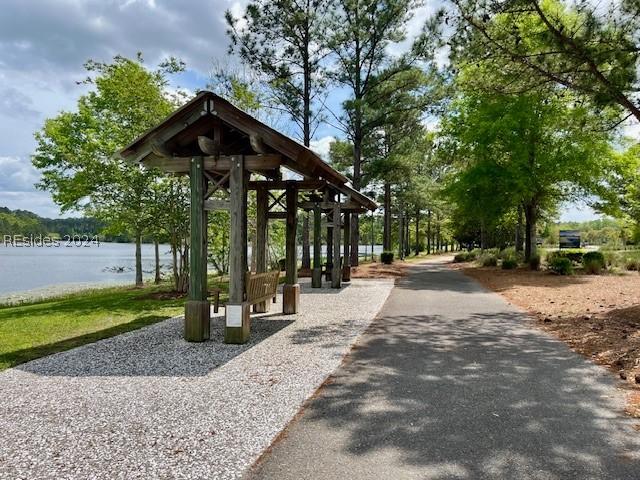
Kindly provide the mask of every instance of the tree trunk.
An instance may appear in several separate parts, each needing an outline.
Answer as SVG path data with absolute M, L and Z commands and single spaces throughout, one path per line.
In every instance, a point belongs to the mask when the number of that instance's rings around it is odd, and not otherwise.
M 404 217 L 401 209 L 398 216 L 398 247 L 399 245 L 398 252 L 400 260 L 404 259 L 404 234 L 405 230 L 404 225 Z
M 302 269 L 311 269 L 310 241 L 310 231 L 309 216 L 309 212 L 304 212 L 303 216 L 302 235 Z
M 135 282 L 136 286 L 142 286 L 143 284 L 142 262 L 141 255 L 141 239 L 142 235 L 140 233 L 136 233 L 135 238 Z
M 536 233 L 537 215 L 538 215 L 536 202 L 532 200 L 524 205 L 524 212 L 526 225 L 525 226 L 525 248 L 524 252 L 525 256 L 525 261 L 528 261 L 537 254 L 536 241 Z
M 172 257 L 172 269 L 173 273 L 174 287 L 176 291 L 180 291 L 179 279 L 178 266 L 178 256 L 177 247 L 175 239 L 172 239 L 171 249 Z
M 415 233 L 415 252 L 416 256 L 418 256 L 420 252 L 420 234 L 419 229 L 420 215 L 420 211 L 416 209 Z
M 523 252 L 523 237 L 522 233 L 523 223 L 523 209 L 520 203 L 517 210 L 517 222 L 515 236 L 515 248 L 516 252 Z
M 391 186 L 389 182 L 385 182 L 384 189 L 384 211 L 383 234 L 383 251 L 391 251 Z
M 407 213 L 405 216 L 405 257 L 408 257 L 410 254 L 410 219 Z
M 159 242 L 157 238 L 154 241 L 155 264 L 155 276 L 154 283 L 158 285 L 161 281 L 160 261 L 159 254 Z
M 431 254 L 432 246 L 431 238 L 432 234 L 431 225 L 431 210 L 428 210 L 427 215 L 427 254 Z

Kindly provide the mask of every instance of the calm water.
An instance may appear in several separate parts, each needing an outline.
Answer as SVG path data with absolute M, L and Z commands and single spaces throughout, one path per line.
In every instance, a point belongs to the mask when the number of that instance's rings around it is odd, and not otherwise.
M 22 247 L 0 246 L 0 294 L 17 292 L 67 283 L 123 283 L 135 281 L 135 244 L 103 243 L 98 246 L 94 245 L 87 247 L 65 247 L 63 243 L 58 247 Z M 154 248 L 152 244 L 142 244 L 143 274 L 145 278 L 154 278 Z M 161 263 L 169 268 L 171 261 L 169 245 L 160 245 Z M 124 271 L 118 272 L 114 271 L 115 267 Z
M 0 295 L 69 283 L 133 283 L 135 279 L 135 244 L 109 243 L 102 242 L 99 246 L 93 245 L 86 247 L 65 247 L 63 243 L 58 247 L 24 247 L 0 246 Z M 143 275 L 146 280 L 154 277 L 154 249 L 152 244 L 143 244 L 142 249 Z M 162 270 L 168 270 L 172 264 L 169 245 L 160 245 Z M 370 255 L 371 246 L 360 245 L 360 255 Z M 382 246 L 377 246 L 373 249 L 377 255 L 382 251 Z M 325 255 L 325 245 L 321 253 Z

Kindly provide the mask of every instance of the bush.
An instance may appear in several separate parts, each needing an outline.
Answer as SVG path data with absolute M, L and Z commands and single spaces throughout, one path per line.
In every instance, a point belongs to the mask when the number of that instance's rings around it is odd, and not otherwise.
M 640 270 L 640 262 L 639 260 L 631 259 L 627 259 L 624 266 L 626 270 L 632 271 L 636 271 Z
M 606 265 L 604 256 L 601 252 L 597 251 L 592 251 L 584 254 L 582 260 L 585 271 L 589 274 L 599 274 L 603 268 L 604 269 Z
M 578 264 L 582 263 L 582 259 L 585 253 L 585 252 L 581 250 L 572 249 L 560 250 L 550 252 L 547 259 L 549 264 L 556 258 L 566 258 L 573 262 Z
M 385 251 L 380 254 L 380 256 L 381 262 L 385 264 L 392 264 L 394 259 L 394 253 L 389 251 Z
M 559 275 L 573 275 L 573 265 L 572 261 L 568 258 L 561 256 L 554 256 L 548 263 L 550 270 L 555 273 Z
M 508 270 L 517 268 L 518 264 L 517 260 L 513 258 L 505 258 L 502 262 L 501 266 L 503 270 Z
M 484 267 L 496 267 L 498 264 L 498 259 L 496 255 L 492 254 L 485 254 L 481 256 L 479 260 L 480 264 Z
M 482 254 L 482 250 L 478 248 L 476 248 L 468 252 L 468 257 L 469 261 L 471 261 L 475 260 L 481 256 Z
M 528 263 L 530 269 L 536 271 L 540 269 L 541 261 L 541 256 L 537 254 L 533 254 L 535 255 L 531 255 L 531 256 Z
M 509 259 L 515 259 L 517 251 L 516 253 L 515 247 L 508 247 L 499 252 L 499 256 L 502 260 Z
M 468 262 L 469 260 L 469 253 L 467 252 L 460 252 L 454 256 L 454 262 L 457 263 Z

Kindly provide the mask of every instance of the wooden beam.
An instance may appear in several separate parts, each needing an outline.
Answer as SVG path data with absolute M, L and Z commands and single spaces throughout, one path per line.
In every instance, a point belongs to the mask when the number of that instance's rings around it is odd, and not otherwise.
M 268 148 L 264 142 L 263 138 L 258 135 L 250 135 L 250 144 L 252 148 L 256 153 L 261 154 L 265 154 L 269 153 Z
M 143 162 L 145 166 L 157 168 L 163 171 L 173 173 L 189 173 L 189 167 L 190 157 L 176 157 L 168 158 L 155 156 Z M 278 169 L 282 163 L 282 155 L 274 154 L 269 155 L 251 155 L 245 156 L 245 169 L 255 171 L 265 171 Z M 205 171 L 211 171 L 224 172 L 230 170 L 232 156 L 221 156 L 217 158 L 212 156 L 203 157 Z
M 288 184 L 295 184 L 298 190 L 316 190 L 324 188 L 328 185 L 324 180 L 276 180 L 270 181 L 266 180 L 250 181 L 249 184 L 249 189 L 254 190 L 263 185 L 270 190 L 285 190 Z
M 220 156 L 220 149 L 221 151 L 220 143 L 216 143 L 216 141 L 205 136 L 198 136 L 198 145 L 201 151 L 208 155 L 216 157 Z
M 333 242 L 333 262 L 331 284 L 331 288 L 341 288 L 341 278 L 342 274 L 340 266 L 340 251 L 341 233 L 341 229 L 335 226 L 332 228 Z M 340 204 L 336 203 L 333 209 L 333 219 L 334 223 L 339 222 L 340 216 Z
M 226 211 L 230 211 L 230 202 L 227 200 L 212 199 L 204 200 L 204 209 L 207 211 L 219 211 L 221 210 Z
M 290 285 L 297 284 L 298 280 L 297 269 L 297 190 L 293 184 L 288 186 L 286 193 L 286 261 L 285 265 L 286 271 L 285 283 Z
M 225 342 L 237 344 L 246 343 L 250 335 L 249 305 L 245 300 L 247 261 L 247 185 L 248 176 L 244 164 L 244 157 L 240 155 L 232 157 L 229 183 L 230 189 L 230 243 L 232 247 L 229 253 L 229 300 L 225 309 Z
M 356 210 L 359 211 L 363 209 L 363 206 L 353 201 L 341 203 L 340 204 L 341 211 L 352 211 Z M 299 207 L 306 210 L 312 210 L 318 202 L 309 201 L 299 202 Z M 335 207 L 335 202 L 319 202 L 320 209 L 325 210 L 331 210 Z
M 185 304 L 184 334 L 186 341 L 200 342 L 208 339 L 210 335 L 210 317 L 209 304 L 207 300 L 206 223 L 207 215 L 204 209 L 204 197 L 206 186 L 206 181 L 203 171 L 203 157 L 195 157 L 190 160 L 190 184 L 191 188 L 190 209 L 190 233 L 191 239 L 189 291 L 188 300 Z
M 230 179 L 230 217 L 231 222 L 230 227 L 230 244 L 232 247 L 229 254 L 229 303 L 239 304 L 244 301 L 245 283 L 245 275 L 247 268 L 247 262 L 246 253 L 247 249 L 246 240 L 247 227 L 246 220 L 246 199 L 247 195 L 246 186 L 246 179 L 243 156 L 233 157 Z
M 344 242 L 343 257 L 342 280 L 344 282 L 350 282 L 351 274 L 350 258 L 351 238 L 351 214 L 345 211 L 344 216 L 343 224 L 344 228 Z
M 321 210 L 318 204 L 313 208 L 314 220 L 313 250 L 312 288 L 321 288 L 322 284 L 321 245 L 321 231 L 322 223 Z
M 332 220 L 333 212 L 328 210 L 325 214 L 326 224 L 326 240 L 327 244 L 326 251 L 326 274 L 325 278 L 327 282 L 332 280 L 333 256 L 333 233 Z M 326 190 L 325 195 L 327 201 L 332 201 L 334 198 L 334 194 Z
M 269 220 L 270 219 L 286 219 L 287 217 L 287 212 L 285 211 L 276 211 L 274 212 L 268 212 L 267 216 Z
M 256 251 L 251 253 L 256 256 L 256 273 L 262 273 L 267 271 L 267 249 L 268 227 L 268 192 L 266 188 L 259 188 L 256 193 L 256 243 L 255 241 Z M 254 311 L 258 313 L 266 313 L 269 309 L 271 299 L 254 304 Z

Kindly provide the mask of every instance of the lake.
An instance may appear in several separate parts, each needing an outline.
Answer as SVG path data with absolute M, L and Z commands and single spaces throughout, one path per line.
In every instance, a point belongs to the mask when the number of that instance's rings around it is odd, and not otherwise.
M 67 247 L 62 243 L 57 247 L 32 247 L 0 246 L 0 295 L 65 284 L 122 283 L 135 283 L 135 244 L 101 242 L 99 246 L 92 244 L 87 247 Z M 154 276 L 154 248 L 152 244 L 142 244 L 143 277 L 151 280 Z M 160 245 L 161 262 L 167 271 L 170 267 L 171 261 L 170 246 Z M 370 256 L 371 246 L 360 245 L 360 254 L 364 256 L 365 250 Z M 373 249 L 377 255 L 382 251 L 382 246 L 377 246 Z M 115 272 L 113 268 L 123 268 L 122 272 Z M 323 256 L 325 250 L 323 245 Z
M 17 292 L 55 285 L 71 283 L 135 283 L 135 244 L 102 242 L 98 245 L 92 244 L 87 247 L 65 246 L 62 242 L 59 247 L 30 247 L 0 246 L 0 294 Z M 153 278 L 155 261 L 153 244 L 142 244 L 143 274 L 145 278 Z M 169 245 L 160 245 L 161 262 L 168 267 L 172 264 Z M 122 272 L 112 271 L 116 268 L 123 268 Z

